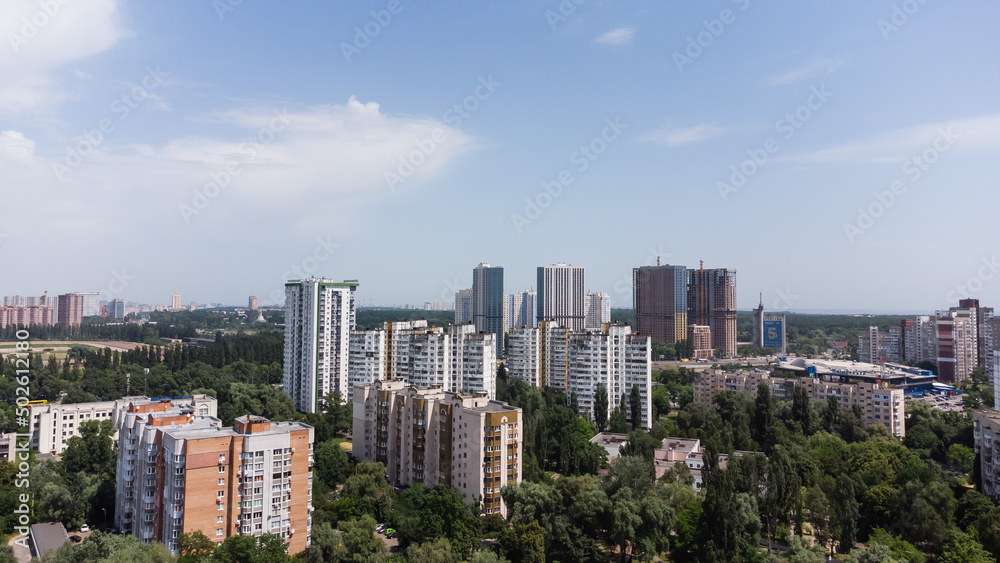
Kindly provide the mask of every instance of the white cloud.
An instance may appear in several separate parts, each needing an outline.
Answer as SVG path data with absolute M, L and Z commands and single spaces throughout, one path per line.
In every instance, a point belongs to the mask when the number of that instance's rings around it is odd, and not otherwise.
M 765 81 L 766 85 L 772 87 L 791 84 L 806 80 L 831 74 L 843 67 L 846 63 L 845 59 L 841 57 L 836 57 L 832 58 L 825 58 L 814 60 L 802 66 L 787 72 L 770 77 Z
M 39 211 L 37 216 L 26 210 L 23 218 L 51 226 L 71 223 L 104 224 L 111 215 L 122 229 L 140 229 L 154 238 L 173 239 L 186 237 L 199 229 L 217 229 L 219 224 L 252 216 L 268 218 L 268 224 L 292 232 L 321 226 L 329 232 L 347 232 L 365 217 L 366 204 L 392 197 L 405 197 L 441 178 L 454 160 L 474 146 L 474 138 L 431 117 L 393 116 L 382 111 L 376 102 L 361 103 L 353 97 L 344 104 L 302 107 L 247 106 L 211 114 L 212 134 L 175 138 L 160 144 L 115 145 L 110 137 L 59 182 L 53 171 L 54 161 L 34 155 L 34 142 L 15 131 L 0 132 L 0 169 L 9 185 L 31 186 L 31 190 L 15 190 L 9 203 L 19 209 Z M 204 194 L 214 175 L 229 174 L 227 185 L 197 214 L 184 221 L 180 205 L 192 206 L 196 190 Z M 385 172 L 399 173 L 400 161 L 420 151 L 420 163 L 393 192 L 386 183 Z M 82 243 L 99 244 L 99 231 L 74 231 Z M 238 166 L 236 174 L 225 173 L 227 164 Z M 247 142 L 247 138 L 257 138 L 257 147 Z M 69 142 L 75 147 L 82 137 Z
M 594 42 L 609 45 L 618 45 L 626 43 L 632 39 L 634 32 L 634 28 L 621 27 L 606 32 L 596 38 Z
M 989 114 L 945 122 L 927 123 L 888 132 L 865 140 L 807 153 L 785 157 L 786 160 L 814 163 L 826 163 L 854 161 L 858 162 L 893 163 L 901 161 L 931 146 L 936 138 L 944 132 L 955 137 L 955 145 L 963 149 L 1000 146 L 1000 114 Z
M 658 144 L 663 144 L 669 147 L 675 147 L 707 140 L 723 136 L 731 132 L 732 130 L 712 124 L 701 124 L 687 128 L 673 128 L 667 127 L 649 132 L 640 137 L 640 141 Z
M 0 29 L 5 44 L 0 46 L 0 76 L 5 77 L 0 83 L 0 112 L 14 113 L 21 112 L 37 113 L 49 110 L 66 97 L 54 75 L 60 67 L 105 51 L 117 42 L 125 33 L 119 22 L 119 0 L 103 0 L 38 2 L 31 0 L 4 0 L 0 5 L 0 21 L 6 24 Z
M 27 139 L 23 133 L 11 130 L 8 130 L 0 132 L 0 162 L 22 162 L 29 161 L 34 157 L 35 143 L 32 139 Z

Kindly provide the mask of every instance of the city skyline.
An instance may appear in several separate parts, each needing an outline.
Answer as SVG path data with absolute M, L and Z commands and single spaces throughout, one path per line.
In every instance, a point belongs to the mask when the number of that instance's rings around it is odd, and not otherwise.
M 0 273 L 0 291 L 9 295 L 108 289 L 108 297 L 161 304 L 173 291 L 194 302 L 243 303 L 249 294 L 272 306 L 285 281 L 309 275 L 361 279 L 374 302 L 419 304 L 471 285 L 470 267 L 483 261 L 507 266 L 509 288 L 530 289 L 534 265 L 563 261 L 588 267 L 588 291 L 607 291 L 617 308 L 630 301 L 630 269 L 657 262 L 695 265 L 700 259 L 741 272 L 740 309 L 753 308 L 760 292 L 768 309 L 933 310 L 965 296 L 1000 302 L 1000 262 L 983 230 L 996 206 L 1000 111 L 995 98 L 1000 41 L 989 27 L 1000 7 L 982 3 L 917 3 L 905 14 L 892 6 L 855 1 L 834 6 L 726 1 L 713 5 L 640 5 L 517 2 L 487 7 L 457 3 L 334 5 L 313 2 L 299 8 L 295 19 L 281 3 L 176 3 L 143 7 L 103 0 L 85 6 L 68 3 L 48 17 L 34 1 L 0 5 L 8 41 L 0 60 L 0 166 L 8 185 L 4 208 L 18 210 L 0 220 L 0 260 L 14 265 L 29 246 L 34 256 L 56 256 Z M 451 221 L 421 221 L 421 234 L 449 239 L 449 251 L 432 257 L 400 242 L 393 226 L 443 216 Z M 586 225 L 607 225 L 627 216 L 627 236 L 573 236 Z M 453 237 L 454 227 L 471 220 L 483 237 Z M 89 252 L 64 252 L 67 239 Z

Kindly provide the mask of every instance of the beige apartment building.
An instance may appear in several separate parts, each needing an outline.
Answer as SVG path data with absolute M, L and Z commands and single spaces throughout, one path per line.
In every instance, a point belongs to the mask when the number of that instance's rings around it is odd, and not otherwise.
M 491 399 L 483 394 L 465 396 L 445 391 L 440 388 L 415 388 L 395 379 L 355 387 L 353 399 L 354 456 L 365 461 L 381 462 L 386 464 L 389 482 L 402 488 L 423 482 L 428 488 L 442 483 L 459 489 L 469 503 L 481 496 L 484 513 L 507 515 L 499 492 L 507 482 L 520 482 L 522 410 Z
M 134 535 L 144 542 L 161 541 L 176 555 L 181 534 L 200 531 L 218 544 L 230 536 L 274 534 L 286 539 L 290 555 L 307 548 L 310 543 L 313 451 L 314 432 L 312 427 L 298 422 L 272 422 L 263 417 L 247 415 L 237 418 L 233 427 L 224 427 L 218 418 L 196 414 L 191 406 L 174 407 L 167 401 L 130 402 L 121 417 L 117 469 L 115 524 L 122 533 Z
M 860 406 L 866 424 L 882 423 L 895 436 L 903 438 L 905 434 L 904 393 L 902 389 L 889 387 L 884 384 L 861 382 L 838 382 L 812 377 L 785 378 L 781 377 L 772 377 L 765 371 L 741 372 L 724 372 L 720 370 L 705 370 L 695 375 L 693 398 L 695 402 L 710 405 L 716 392 L 724 390 L 750 393 L 756 396 L 758 384 L 765 383 L 770 387 L 772 395 L 777 399 L 791 399 L 796 386 L 803 386 L 811 399 L 826 401 L 831 397 L 837 397 L 841 407 Z
M 980 456 L 981 492 L 995 500 L 1000 496 L 1000 475 L 996 472 L 1000 466 L 1000 451 L 994 448 L 994 440 L 1000 436 L 1000 412 L 989 409 L 973 411 L 974 433 L 974 452 Z

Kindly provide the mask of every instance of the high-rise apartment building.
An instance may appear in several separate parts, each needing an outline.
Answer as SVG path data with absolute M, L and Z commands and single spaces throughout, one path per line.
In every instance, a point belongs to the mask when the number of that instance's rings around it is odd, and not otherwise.
M 181 299 L 181 295 L 177 294 L 178 293 L 173 293 L 171 297 L 171 310 L 180 310 L 182 307 Z
M 117 298 L 108 302 L 107 309 L 107 315 L 109 318 L 120 319 L 124 319 L 125 315 L 125 304 L 123 299 Z
M 585 328 L 600 328 L 611 322 L 611 302 L 609 294 L 601 291 L 596 293 L 588 293 L 585 298 Z
M 509 332 L 510 330 L 523 324 L 523 320 L 521 317 L 521 305 L 523 297 L 523 293 L 512 293 L 506 295 L 504 301 L 505 323 L 505 330 Z
M 583 267 L 573 266 L 563 263 L 558 263 L 553 265 L 537 267 L 537 320 L 542 321 L 553 321 L 563 326 L 576 330 L 583 329 L 585 324 L 585 272 Z
M 520 320 L 514 328 L 527 327 L 538 327 L 538 299 L 537 292 L 533 291 L 522 291 L 520 294 L 520 310 L 518 318 Z
M 993 337 L 992 332 L 992 325 L 989 321 L 994 318 L 994 308 L 982 307 L 978 299 L 963 299 L 959 301 L 959 309 L 975 310 L 976 336 L 976 344 L 977 366 L 981 368 L 985 373 L 992 370 L 989 367 L 991 353 L 990 346 Z
M 453 325 L 446 329 L 439 327 L 427 327 L 425 320 L 413 323 L 386 323 L 385 329 L 351 332 L 349 381 L 352 387 L 382 380 L 402 381 L 408 385 L 424 388 L 435 387 L 454 393 L 482 393 L 493 399 L 496 393 L 496 335 L 478 332 L 473 324 Z
M 633 268 L 633 305 L 636 333 L 649 335 L 654 343 L 675 343 L 686 339 L 688 325 L 687 270 L 684 266 L 659 265 Z
M 1000 435 L 1000 414 L 997 410 L 981 409 L 972 410 L 973 418 L 974 452 L 980 463 L 979 469 L 981 485 L 981 493 L 989 497 L 995 501 L 1000 500 L 1000 455 L 997 455 L 996 450 L 1000 445 L 996 442 Z
M 218 544 L 233 535 L 260 536 L 265 533 L 279 535 L 287 541 L 289 555 L 302 551 L 310 545 L 313 452 L 314 432 L 312 427 L 299 422 L 272 422 L 263 417 L 247 415 L 236 418 L 234 427 L 223 427 L 219 418 L 198 415 L 190 408 L 173 408 L 161 402 L 138 402 L 129 404 L 120 421 L 118 445 L 115 524 L 122 533 L 134 535 L 143 541 L 161 541 L 174 553 L 178 553 L 178 540 L 182 534 L 199 531 Z
M 546 321 L 538 329 L 524 328 L 513 331 L 510 336 L 511 345 L 508 357 L 509 377 L 524 380 L 535 385 L 558 388 L 569 394 L 576 394 L 581 415 L 594 420 L 594 408 L 599 386 L 603 386 L 611 406 L 618 404 L 623 394 L 628 402 L 633 387 L 639 387 L 642 417 L 639 425 L 649 429 L 651 422 L 651 340 L 649 336 L 632 333 L 630 326 L 610 324 L 599 330 L 571 330 Z M 631 413 L 625 415 L 630 419 Z
M 293 400 L 298 410 L 305 412 L 318 412 L 319 400 L 333 391 L 341 391 L 343 400 L 347 401 L 351 393 L 348 385 L 350 334 L 356 327 L 356 306 L 355 293 L 359 283 L 355 280 L 339 282 L 318 277 L 286 282 L 284 372 L 284 390 Z
M 77 294 L 83 298 L 82 315 L 83 317 L 94 316 L 98 316 L 100 311 L 100 292 L 77 292 Z
M 455 324 L 465 324 L 473 322 L 473 289 L 458 290 L 455 294 Z
M 496 345 L 495 352 L 499 358 L 503 351 L 504 334 L 506 330 L 505 315 L 505 295 L 503 285 L 503 268 L 485 263 L 481 263 L 473 270 L 472 306 L 473 322 L 477 331 L 496 335 Z
M 0 308 L 0 328 L 13 327 L 48 326 L 56 324 L 56 311 L 54 307 L 38 306 L 5 306 Z
M 937 346 L 937 358 L 938 374 L 941 382 L 956 384 L 970 377 L 973 369 L 978 366 L 977 347 L 977 310 L 973 308 L 953 308 L 947 311 L 938 311 L 936 315 L 935 334 Z
M 259 309 L 259 304 L 257 296 L 249 296 L 248 302 L 248 306 L 249 310 L 254 311 Z
M 481 498 L 484 513 L 505 516 L 508 511 L 499 493 L 504 484 L 521 482 L 522 410 L 480 395 L 465 396 L 434 388 L 415 388 L 402 381 L 379 381 L 369 385 L 355 387 L 353 398 L 354 455 L 364 460 L 381 462 L 386 465 L 389 481 L 395 486 L 405 487 L 420 483 L 430 487 L 442 484 L 456 488 L 464 494 L 468 503 Z
M 711 328 L 713 349 L 721 349 L 726 357 L 736 356 L 737 317 L 736 308 L 736 271 L 728 269 L 706 269 L 702 268 L 688 270 L 688 286 L 687 290 L 688 308 L 688 324 L 707 325 Z
M 82 324 L 83 312 L 83 304 L 84 300 L 83 296 L 73 293 L 63 294 L 58 296 L 57 314 L 57 323 L 62 326 L 78 326 Z

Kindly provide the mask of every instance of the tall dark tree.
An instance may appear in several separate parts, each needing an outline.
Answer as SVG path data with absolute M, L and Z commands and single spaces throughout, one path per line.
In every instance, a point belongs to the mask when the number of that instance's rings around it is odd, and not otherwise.
M 641 393 L 638 385 L 633 385 L 630 392 L 629 398 L 629 402 L 631 422 L 631 428 L 634 430 L 642 427 L 642 414 L 643 410 L 642 406 Z
M 766 383 L 758 384 L 753 421 L 752 434 L 753 439 L 762 445 L 773 417 L 772 412 L 772 403 L 770 386 Z
M 607 390 L 603 383 L 597 386 L 596 392 L 594 411 L 594 421 L 598 432 L 603 432 L 607 429 L 609 413 L 609 403 Z

